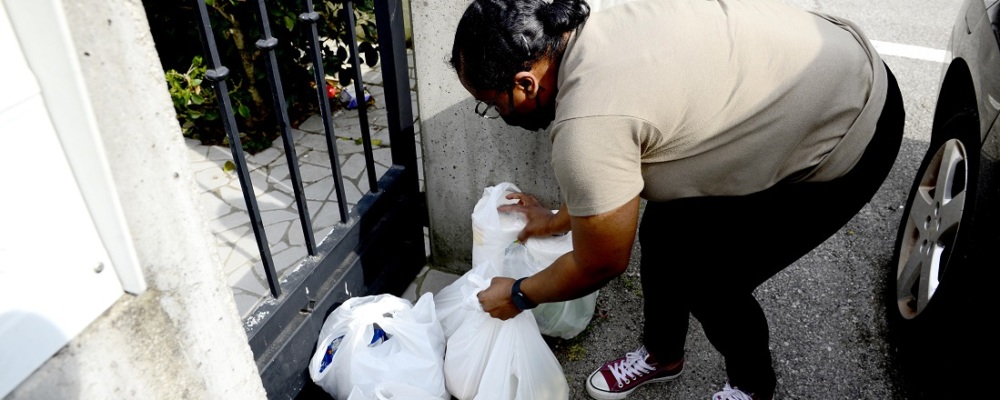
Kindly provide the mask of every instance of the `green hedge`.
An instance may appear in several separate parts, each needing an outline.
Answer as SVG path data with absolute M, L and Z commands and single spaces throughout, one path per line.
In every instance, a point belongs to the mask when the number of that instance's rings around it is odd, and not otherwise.
M 173 1 L 163 0 L 144 0 L 144 5 L 180 125 L 186 137 L 197 139 L 206 144 L 229 145 L 223 130 L 214 90 L 204 79 L 206 64 L 197 26 L 196 2 L 192 0 Z M 277 128 L 266 71 L 264 53 L 256 48 L 255 43 L 262 37 L 255 12 L 258 3 L 253 0 L 206 0 L 223 64 L 230 70 L 230 96 L 244 149 L 252 154 L 269 147 L 280 133 Z M 272 34 L 279 42 L 276 52 L 290 117 L 294 125 L 318 110 L 311 58 L 308 48 L 308 24 L 297 19 L 303 8 L 302 1 L 267 1 Z M 323 60 L 328 84 L 345 87 L 351 84 L 354 71 L 349 66 L 347 43 L 349 38 L 342 1 L 316 0 L 313 8 L 322 15 L 318 26 L 323 46 Z M 372 0 L 356 0 L 354 4 L 361 61 L 373 66 L 378 62 L 377 37 Z M 338 107 L 340 102 L 332 101 L 333 106 Z

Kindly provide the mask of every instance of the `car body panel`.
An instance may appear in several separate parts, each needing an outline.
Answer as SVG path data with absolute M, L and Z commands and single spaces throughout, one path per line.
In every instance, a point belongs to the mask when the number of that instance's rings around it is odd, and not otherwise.
M 946 70 L 956 66 L 954 59 L 962 59 L 973 81 L 980 121 L 981 138 L 985 141 L 1000 112 L 1000 74 L 995 73 L 1000 69 L 1000 43 L 997 38 L 994 24 L 1000 4 L 997 0 L 970 0 L 965 3 L 954 26 L 950 48 L 951 58 Z

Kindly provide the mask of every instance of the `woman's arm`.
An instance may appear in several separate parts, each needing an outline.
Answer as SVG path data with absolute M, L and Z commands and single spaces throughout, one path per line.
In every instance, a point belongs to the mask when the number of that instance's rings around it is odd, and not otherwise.
M 570 300 L 584 296 L 600 288 L 626 270 L 629 261 L 638 223 L 639 198 L 637 197 L 620 207 L 603 214 L 584 217 L 568 217 L 573 235 L 573 250 L 556 260 L 552 265 L 521 282 L 521 290 L 527 299 L 537 304 Z M 515 279 L 505 277 L 496 277 L 491 281 L 491 286 L 477 295 L 484 310 L 496 318 L 507 319 L 517 315 L 520 311 L 511 300 L 511 289 Z

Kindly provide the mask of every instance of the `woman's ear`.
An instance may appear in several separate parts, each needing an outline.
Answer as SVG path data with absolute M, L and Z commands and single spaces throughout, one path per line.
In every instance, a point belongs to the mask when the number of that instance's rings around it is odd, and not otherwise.
M 514 78 L 515 84 L 515 89 L 523 91 L 525 98 L 534 98 L 537 94 L 539 86 L 538 78 L 530 71 L 521 71 L 516 74 Z

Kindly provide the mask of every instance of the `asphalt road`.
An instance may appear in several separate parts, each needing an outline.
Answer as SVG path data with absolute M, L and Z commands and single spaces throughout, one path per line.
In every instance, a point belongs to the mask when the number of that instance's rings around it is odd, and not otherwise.
M 776 399 L 906 399 L 925 398 L 923 386 L 933 382 L 919 382 L 904 373 L 893 344 L 888 340 L 884 294 L 897 229 L 910 185 L 928 142 L 936 95 L 944 63 L 932 60 L 946 49 L 961 0 L 908 0 L 787 1 L 797 6 L 834 15 L 856 22 L 873 41 L 878 41 L 887 52 L 880 51 L 901 85 L 907 116 L 904 141 L 893 171 L 871 202 L 835 236 L 757 289 L 756 294 L 770 320 L 773 360 L 779 380 Z M 563 366 L 574 399 L 588 398 L 583 381 L 596 367 L 637 347 L 642 324 L 641 298 L 635 262 L 625 276 L 616 279 L 602 290 L 597 308 L 605 316 L 595 318 L 588 330 L 573 340 L 550 342 Z M 636 391 L 629 399 L 707 399 L 726 382 L 722 359 L 708 343 L 697 322 L 693 320 L 689 334 L 685 375 L 671 383 L 647 385 Z M 753 227 L 746 227 L 747 236 L 754 234 Z M 720 243 L 720 251 L 725 251 L 725 243 Z

